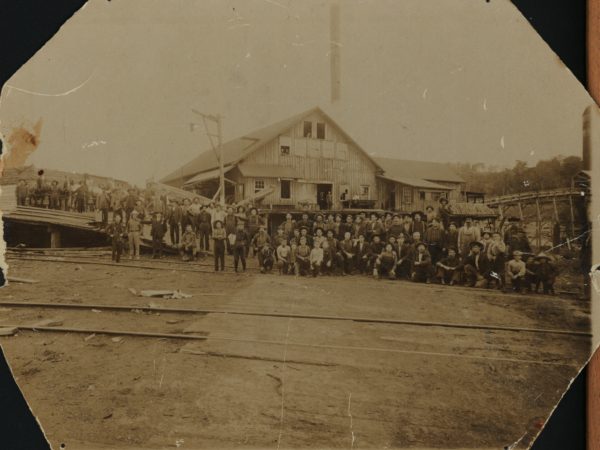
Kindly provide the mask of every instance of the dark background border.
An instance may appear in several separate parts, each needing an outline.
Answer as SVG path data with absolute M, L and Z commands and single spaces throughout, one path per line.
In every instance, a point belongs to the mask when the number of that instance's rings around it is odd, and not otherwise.
M 36 53 L 83 4 L 86 0 L 0 0 L 0 86 L 4 84 L 32 55 Z M 586 0 L 511 0 L 542 37 L 581 82 L 586 86 Z M 37 424 L 14 381 L 4 358 L 0 351 L 0 448 L 15 450 L 28 450 L 49 449 Z M 584 370 L 576 379 L 534 445 L 532 450 L 585 450 L 585 437 L 586 375 Z M 0 286 L 5 279 L 0 272 Z M 490 2 L 499 0 L 472 0 Z

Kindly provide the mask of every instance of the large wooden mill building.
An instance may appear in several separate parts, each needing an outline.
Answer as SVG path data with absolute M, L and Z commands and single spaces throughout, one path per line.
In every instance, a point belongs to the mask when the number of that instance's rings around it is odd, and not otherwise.
M 464 190 L 464 181 L 444 164 L 398 160 L 373 157 L 355 141 L 330 117 L 318 107 L 223 144 L 222 148 L 225 177 L 226 198 L 230 203 L 253 198 L 260 199 L 261 206 L 273 209 L 327 209 L 328 192 L 332 200 L 331 209 L 339 210 L 347 207 L 374 208 L 403 211 L 423 209 L 429 204 L 436 205 L 441 195 L 458 200 Z M 194 191 L 206 197 L 213 197 L 218 188 L 219 164 L 214 152 L 210 149 L 163 178 L 160 182 L 176 187 Z

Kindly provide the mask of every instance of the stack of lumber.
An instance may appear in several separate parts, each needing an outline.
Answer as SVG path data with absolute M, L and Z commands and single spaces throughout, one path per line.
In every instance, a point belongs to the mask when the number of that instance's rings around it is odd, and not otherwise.
M 450 211 L 453 216 L 471 217 L 475 218 L 480 217 L 497 217 L 499 214 L 494 210 L 485 204 L 481 203 L 470 203 L 463 202 L 459 203 L 455 203 L 450 205 Z
M 89 214 L 84 214 L 80 213 L 26 206 L 16 206 L 13 210 L 4 214 L 4 219 L 24 222 L 33 224 L 48 225 L 55 225 L 93 231 L 97 229 L 91 224 L 94 220 L 94 216 Z
M 201 202 L 204 204 L 209 204 L 212 200 L 208 198 L 198 194 L 168 185 L 156 182 L 148 182 L 147 187 L 153 190 L 158 193 L 165 191 L 170 199 L 181 201 L 187 197 L 191 202 L 196 197 L 200 198 Z

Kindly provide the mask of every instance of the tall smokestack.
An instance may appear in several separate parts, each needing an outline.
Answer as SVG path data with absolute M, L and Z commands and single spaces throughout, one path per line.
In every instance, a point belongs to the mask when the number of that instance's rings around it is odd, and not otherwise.
M 591 170 L 591 157 L 592 143 L 591 128 L 591 124 L 592 104 L 585 109 L 583 116 L 583 137 L 582 160 L 583 170 Z
M 331 89 L 331 102 L 334 103 L 340 99 L 341 95 L 341 49 L 340 14 L 340 6 L 336 1 L 330 5 L 330 67 Z

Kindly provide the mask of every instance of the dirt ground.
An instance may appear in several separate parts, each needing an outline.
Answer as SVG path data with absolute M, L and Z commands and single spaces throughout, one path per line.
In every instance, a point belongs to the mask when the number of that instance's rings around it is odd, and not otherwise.
M 571 298 L 504 294 L 496 292 L 357 277 L 308 279 L 274 275 L 197 273 L 178 271 L 183 265 L 145 261 L 141 263 L 170 269 L 162 270 L 10 259 L 10 275 L 38 279 L 38 284 L 12 283 L 0 291 L 0 301 L 71 303 L 90 305 L 158 306 L 220 310 L 216 313 L 195 314 L 15 307 L 0 305 L 0 324 L 32 325 L 43 319 L 59 319 L 64 327 L 158 332 L 205 336 L 207 340 L 183 340 L 81 333 L 20 331 L 16 336 L 0 338 L 0 343 L 16 379 L 53 448 L 97 449 L 240 448 L 502 448 L 521 439 L 517 448 L 526 448 L 587 358 L 590 344 L 587 336 L 536 332 L 231 314 L 226 311 L 352 317 L 578 331 L 589 331 L 589 302 Z M 137 297 L 127 289 L 179 289 L 194 296 L 185 300 Z

